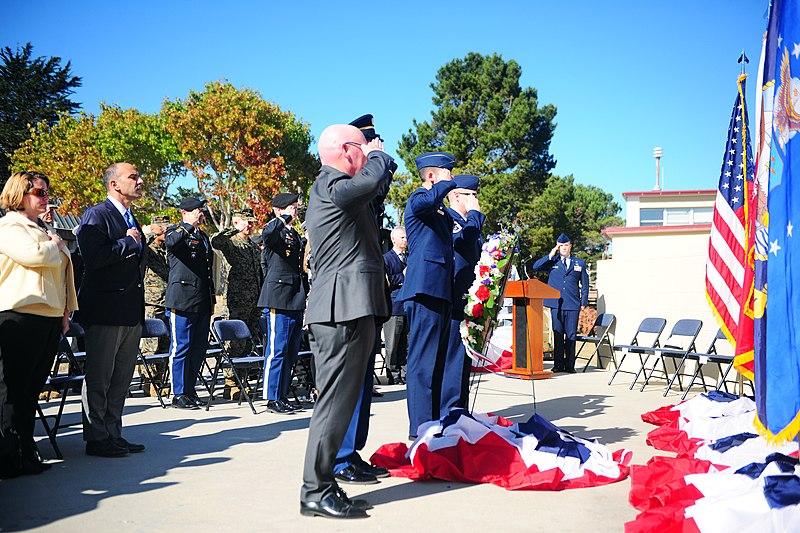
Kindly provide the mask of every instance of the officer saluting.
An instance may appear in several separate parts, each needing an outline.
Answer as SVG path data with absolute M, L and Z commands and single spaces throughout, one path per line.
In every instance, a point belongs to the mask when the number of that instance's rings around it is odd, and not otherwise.
M 198 373 L 207 351 L 210 320 L 215 300 L 212 273 L 214 254 L 207 234 L 199 228 L 205 221 L 205 199 L 188 197 L 180 202 L 182 222 L 167 228 L 165 238 L 169 268 L 169 277 L 165 300 L 165 305 L 170 323 L 172 344 L 171 355 L 173 362 L 173 407 L 184 409 L 195 409 L 199 407 L 200 401 L 196 394 L 195 389 Z
M 550 308 L 554 335 L 554 348 L 553 355 L 554 363 L 553 372 L 562 372 L 575 373 L 575 353 L 577 329 L 580 310 L 588 304 L 589 277 L 585 261 L 571 256 L 572 243 L 567 235 L 563 233 L 557 238 L 557 243 L 551 252 L 535 262 L 532 268 L 537 271 L 549 271 L 548 285 L 560 291 L 560 298 L 544 299 L 543 305 Z
M 452 241 L 453 219 L 445 209 L 442 199 L 457 186 L 452 180 L 451 171 L 456 160 L 453 155 L 442 152 L 427 152 L 415 159 L 422 181 L 422 186 L 413 192 L 407 202 L 404 217 L 409 250 L 405 281 L 396 298 L 404 302 L 404 310 L 409 326 L 407 366 L 407 400 L 409 416 L 409 437 L 415 438 L 420 424 L 439 418 L 442 378 L 447 352 L 453 291 L 453 246 Z
M 480 258 L 482 245 L 481 230 L 486 217 L 480 210 L 478 199 L 479 178 L 472 175 L 456 175 L 453 180 L 458 186 L 447 195 L 451 207 L 446 208 L 454 221 L 452 236 L 454 252 L 454 289 L 448 350 L 443 379 L 440 415 L 446 413 L 453 407 L 468 408 L 469 380 L 471 360 L 466 354 L 466 350 L 461 337 L 460 326 L 464 318 L 464 309 L 467 303 L 466 295 L 475 278 L 475 268 Z
M 292 367 L 297 360 L 302 335 L 303 313 L 306 304 L 307 282 L 302 272 L 303 244 L 300 236 L 291 224 L 297 215 L 298 194 L 280 193 L 273 198 L 272 205 L 275 216 L 262 231 L 262 239 L 267 267 L 266 275 L 257 304 L 264 309 L 267 321 L 267 337 L 263 395 L 269 411 L 280 414 L 292 414 L 298 409 L 288 403 L 287 396 Z

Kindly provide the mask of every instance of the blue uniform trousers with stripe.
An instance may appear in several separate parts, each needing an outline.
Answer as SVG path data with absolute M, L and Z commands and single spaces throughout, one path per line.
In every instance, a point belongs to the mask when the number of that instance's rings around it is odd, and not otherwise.
M 169 309 L 166 313 L 170 323 L 171 343 L 170 356 L 172 360 L 172 371 L 173 391 L 174 395 L 194 394 L 199 371 L 207 352 L 210 321 L 211 317 L 210 313 L 195 313 Z
M 407 400 L 409 419 L 409 436 L 416 436 L 420 424 L 439 419 L 442 393 L 442 382 L 449 340 L 451 303 L 445 300 L 418 294 L 415 298 L 404 302 L 404 312 L 409 325 L 409 334 L 407 364 Z
M 276 400 L 286 398 L 290 382 L 292 369 L 298 357 L 302 336 L 303 312 L 273 309 L 264 309 L 267 326 L 265 352 L 264 385 L 263 394 L 264 400 Z

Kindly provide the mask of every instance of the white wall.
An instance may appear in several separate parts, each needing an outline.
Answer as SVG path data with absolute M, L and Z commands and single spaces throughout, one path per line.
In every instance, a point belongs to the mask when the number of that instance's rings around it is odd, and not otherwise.
M 705 296 L 705 265 L 708 252 L 709 229 L 687 232 L 665 232 L 662 227 L 656 232 L 613 235 L 613 259 L 598 261 L 597 268 L 598 312 L 609 312 L 615 314 L 617 319 L 615 342 L 628 344 L 642 319 L 650 316 L 667 318 L 667 325 L 662 336 L 663 343 L 676 320 L 683 318 L 701 319 L 703 323 L 697 345 L 698 350 L 706 350 L 718 329 L 718 325 L 711 312 Z

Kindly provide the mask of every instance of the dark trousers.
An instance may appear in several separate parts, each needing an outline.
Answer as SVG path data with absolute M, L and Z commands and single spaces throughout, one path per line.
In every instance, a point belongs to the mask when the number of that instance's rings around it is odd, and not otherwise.
M 383 324 L 383 330 L 386 346 L 386 362 L 387 368 L 391 371 L 400 371 L 401 367 L 405 366 L 407 361 L 408 337 L 409 330 L 408 323 L 403 315 L 392 316 Z
M 46 317 L 9 311 L 0 312 L 0 357 L 2 361 L 5 387 L 7 388 L 7 405 L 0 405 L 0 421 L 4 418 L 2 411 L 10 414 L 10 426 L 16 430 L 24 447 L 32 447 L 37 403 L 39 394 L 53 365 L 61 333 L 62 317 Z
M 209 313 L 200 313 L 184 312 L 171 309 L 167 312 L 170 322 L 171 344 L 170 355 L 172 362 L 173 390 L 175 395 L 194 394 L 199 371 L 207 353 L 210 321 L 211 317 Z
M 554 346 L 553 353 L 554 369 L 565 370 L 574 370 L 575 360 L 576 338 L 580 310 L 565 310 L 553 308 L 551 312 L 552 325 L 554 334 Z
M 409 326 L 409 340 L 407 368 L 407 400 L 409 419 L 409 436 L 416 436 L 420 424 L 439 419 L 441 402 L 442 383 L 449 339 L 451 304 L 445 300 L 426 296 L 418 296 L 404 303 L 404 309 Z
M 466 349 L 463 343 L 460 330 L 461 320 L 452 319 L 450 325 L 448 349 L 443 378 L 440 406 L 440 416 L 446 415 L 452 407 L 461 407 L 466 408 L 468 403 L 470 360 L 466 354 Z
M 266 309 L 265 314 L 267 322 L 263 396 L 264 400 L 276 400 L 286 398 L 290 384 L 292 368 L 297 361 L 302 337 L 303 311 L 291 311 L 272 309 Z
M 364 448 L 368 436 L 373 386 L 373 375 L 376 355 L 380 348 L 380 330 L 381 326 L 377 326 L 375 342 L 372 353 L 368 362 L 362 387 L 354 412 L 345 434 L 342 445 L 337 455 L 334 467 L 334 474 L 351 465 L 359 456 L 358 452 Z
M 85 344 L 86 348 L 85 377 L 82 399 L 84 415 L 83 426 L 83 437 L 85 441 L 95 441 L 121 437 L 123 408 L 135 366 L 141 333 L 141 323 L 133 326 L 92 325 L 85 327 Z
M 354 412 L 361 390 L 370 355 L 373 350 L 375 331 L 375 320 L 372 315 L 341 323 L 313 324 L 309 325 L 311 346 L 316 362 L 316 381 L 318 397 L 310 423 L 308 440 L 304 463 L 303 484 L 301 491 L 301 501 L 317 502 L 335 490 L 334 469 L 335 460 Z

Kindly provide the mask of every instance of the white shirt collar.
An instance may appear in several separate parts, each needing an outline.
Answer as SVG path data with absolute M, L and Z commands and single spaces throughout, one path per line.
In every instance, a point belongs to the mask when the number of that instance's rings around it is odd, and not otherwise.
M 122 205 L 119 201 L 115 199 L 110 196 L 107 197 L 120 213 L 123 217 L 124 218 L 126 213 L 130 211 Z

